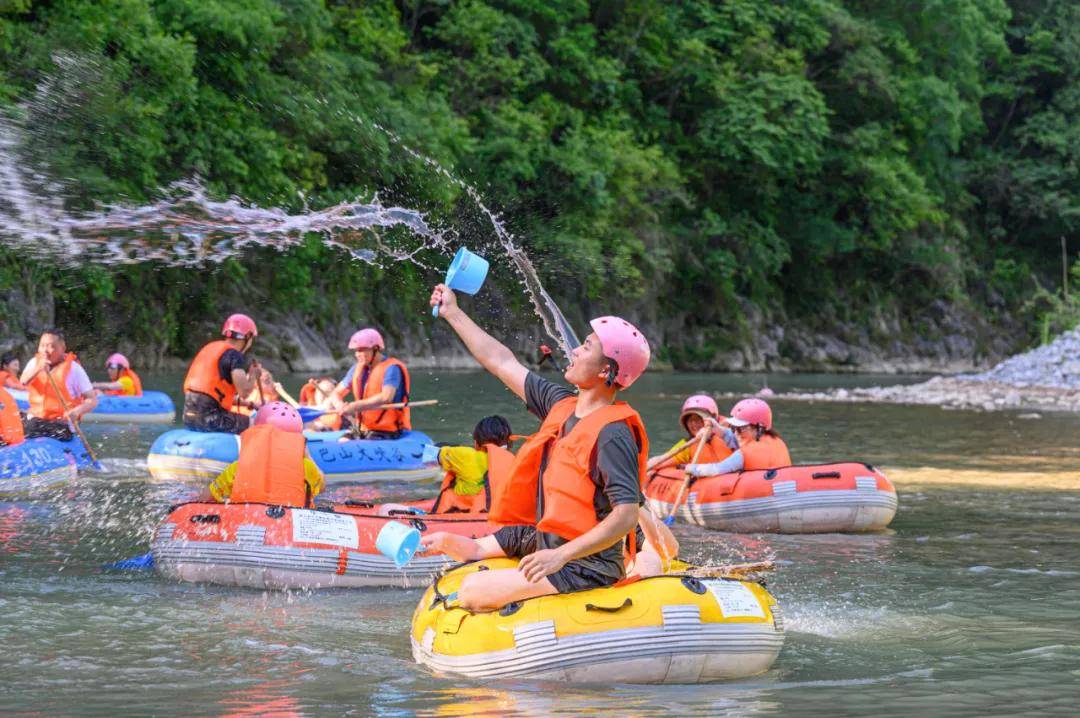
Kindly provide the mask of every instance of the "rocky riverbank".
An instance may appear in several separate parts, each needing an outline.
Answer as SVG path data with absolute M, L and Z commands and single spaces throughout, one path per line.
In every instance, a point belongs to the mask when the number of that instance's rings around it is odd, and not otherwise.
M 1061 335 L 1054 342 L 1005 360 L 983 373 L 946 377 L 940 376 L 918 384 L 897 386 L 834 390 L 826 392 L 794 393 L 783 394 L 783 398 L 808 401 L 873 402 L 936 405 L 946 408 L 983 410 L 1062 411 L 1080 412 L 1080 327 Z

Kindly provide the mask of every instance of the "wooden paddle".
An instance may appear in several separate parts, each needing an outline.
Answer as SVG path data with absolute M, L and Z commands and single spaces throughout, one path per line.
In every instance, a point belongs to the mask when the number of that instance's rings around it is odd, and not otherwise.
M 646 470 L 649 475 L 669 466 L 667 462 L 679 453 L 701 441 L 700 437 L 694 436 L 687 442 L 674 446 L 666 452 L 658 457 L 657 462 L 651 467 Z
M 669 515 L 664 521 L 665 525 L 670 525 L 674 521 L 675 515 L 682 500 L 683 495 L 689 485 L 691 475 L 686 473 L 676 498 Z M 708 430 L 701 434 L 697 448 L 690 464 L 696 464 L 704 448 L 707 444 L 712 432 L 711 426 Z
M 694 566 L 686 570 L 685 573 L 700 578 L 739 578 L 751 574 L 772 570 L 776 566 L 772 560 L 740 564 L 734 564 L 711 567 Z
M 288 403 L 295 408 L 299 408 L 300 404 L 289 394 L 279 382 L 275 382 L 274 387 L 278 394 Z
M 97 458 L 87 439 L 81 430 L 78 420 L 70 416 L 70 411 L 64 398 L 52 375 L 48 366 L 44 366 L 42 370 L 44 371 L 68 419 L 89 455 L 91 459 L 93 467 L 98 470 L 105 470 Z

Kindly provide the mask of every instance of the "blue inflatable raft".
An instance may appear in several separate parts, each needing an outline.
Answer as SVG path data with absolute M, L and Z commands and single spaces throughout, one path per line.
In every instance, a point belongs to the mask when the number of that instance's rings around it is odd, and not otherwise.
M 65 442 L 47 438 L 33 438 L 16 445 L 0 447 L 0 495 L 21 492 L 62 483 L 75 478 L 78 468 L 90 466 L 92 462 L 78 438 Z
M 171 398 L 163 392 L 155 391 L 146 391 L 140 396 L 100 395 L 97 407 L 83 417 L 83 422 L 114 423 L 172 423 L 175 418 L 175 407 Z M 21 410 L 25 412 L 29 407 L 27 392 L 18 390 L 9 390 Z
M 356 440 L 340 441 L 344 432 L 307 432 L 309 454 L 323 472 L 326 482 L 360 482 L 386 479 L 405 480 L 422 480 L 433 479 L 442 473 L 437 463 L 424 460 L 424 447 L 433 444 L 427 435 L 417 431 L 405 432 L 401 438 L 394 440 Z M 238 459 L 240 439 L 239 435 L 181 430 L 168 431 L 157 438 L 151 447 L 147 462 L 151 475 L 162 480 L 210 482 L 230 463 Z

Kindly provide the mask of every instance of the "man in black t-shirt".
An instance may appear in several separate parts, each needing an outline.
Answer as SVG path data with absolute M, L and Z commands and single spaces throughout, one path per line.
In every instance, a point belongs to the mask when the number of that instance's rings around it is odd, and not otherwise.
M 241 314 L 235 314 L 227 318 L 222 329 L 223 339 L 210 342 L 199 351 L 189 368 L 183 385 L 184 393 L 183 421 L 186 428 L 197 431 L 234 433 L 239 434 L 249 426 L 249 417 L 231 410 L 256 387 L 260 377 L 260 368 L 246 356 L 257 335 L 256 325 L 251 318 Z
M 643 425 L 635 412 L 615 400 L 618 391 L 629 386 L 646 368 L 650 353 L 647 341 L 632 325 L 616 317 L 601 317 L 592 321 L 593 331 L 583 345 L 573 350 L 564 378 L 579 389 L 576 393 L 532 373 L 514 357 L 510 350 L 478 327 L 457 305 L 453 292 L 444 285 L 436 286 L 430 302 L 459 335 L 478 362 L 526 402 L 527 409 L 544 422 L 536 436 L 521 448 L 516 466 L 527 465 L 520 454 L 535 451 L 539 473 L 535 496 L 521 494 L 532 478 L 519 469 L 510 478 L 509 498 L 519 515 L 531 509 L 535 515 L 522 518 L 529 524 L 505 526 L 493 535 L 476 540 L 442 532 L 430 534 L 423 539 L 425 549 L 445 552 L 460 561 L 505 556 L 522 558 L 517 569 L 484 571 L 467 576 L 457 595 L 463 607 L 474 610 L 494 609 L 516 600 L 612 585 L 624 575 L 622 541 L 636 528 L 642 498 L 640 484 L 648 447 Z M 506 524 L 498 515 L 500 507 L 492 506 L 493 520 Z M 574 463 L 574 457 L 588 455 L 588 465 Z

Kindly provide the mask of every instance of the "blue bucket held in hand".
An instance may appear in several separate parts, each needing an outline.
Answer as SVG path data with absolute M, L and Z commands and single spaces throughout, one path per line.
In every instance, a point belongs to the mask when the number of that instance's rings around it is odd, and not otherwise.
M 406 565 L 412 558 L 419 546 L 421 538 L 420 532 L 416 529 L 396 521 L 389 521 L 380 531 L 376 539 L 376 547 L 380 553 L 394 561 L 396 567 L 400 569 Z
M 466 247 L 461 247 L 455 255 L 447 271 L 444 283 L 454 291 L 474 295 L 482 288 L 489 269 L 489 264 L 487 260 L 471 252 Z M 439 307 L 437 304 L 432 311 L 432 317 L 439 317 Z

